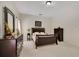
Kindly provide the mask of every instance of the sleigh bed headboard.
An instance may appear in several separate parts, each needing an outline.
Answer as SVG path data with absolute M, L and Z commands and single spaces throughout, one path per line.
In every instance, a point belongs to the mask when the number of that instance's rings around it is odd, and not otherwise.
M 37 32 L 44 32 L 45 34 L 45 28 L 32 28 L 32 33 Z

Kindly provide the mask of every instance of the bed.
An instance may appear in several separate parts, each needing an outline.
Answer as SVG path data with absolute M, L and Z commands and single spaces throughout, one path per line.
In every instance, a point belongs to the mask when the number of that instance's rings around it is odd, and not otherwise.
M 32 37 L 34 42 L 35 42 L 36 49 L 38 46 L 39 46 L 51 44 L 58 44 L 57 41 L 56 36 L 53 34 L 44 34 L 45 32 L 45 28 L 32 28 L 32 34 L 34 37 Z M 34 33 L 38 33 L 38 32 L 42 34 L 36 34 L 35 36 L 33 35 Z

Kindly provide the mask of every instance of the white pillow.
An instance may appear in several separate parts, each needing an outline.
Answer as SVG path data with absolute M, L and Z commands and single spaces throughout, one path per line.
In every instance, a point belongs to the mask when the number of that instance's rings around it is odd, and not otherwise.
M 35 34 L 39 34 L 39 32 L 35 32 Z
M 40 32 L 40 34 L 44 35 L 45 33 L 44 32 Z
M 35 36 L 41 34 L 38 32 L 36 32 L 32 34 Z

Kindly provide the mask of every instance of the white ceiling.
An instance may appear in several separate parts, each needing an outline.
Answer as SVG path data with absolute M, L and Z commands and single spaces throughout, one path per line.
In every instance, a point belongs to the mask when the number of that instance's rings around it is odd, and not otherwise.
M 76 4 L 79 8 L 79 2 L 78 1 L 74 2 L 70 1 L 72 2 L 65 1 L 61 2 L 63 1 L 56 1 L 52 2 L 55 3 L 50 6 L 47 6 L 45 3 L 45 1 L 17 1 L 19 2 L 15 2 L 15 5 L 18 11 L 22 14 L 26 14 L 37 15 L 42 14 L 44 16 L 52 16 L 56 14 L 57 14 L 57 12 L 61 11 L 61 9 L 65 8 L 63 7 L 72 6 L 76 6 Z

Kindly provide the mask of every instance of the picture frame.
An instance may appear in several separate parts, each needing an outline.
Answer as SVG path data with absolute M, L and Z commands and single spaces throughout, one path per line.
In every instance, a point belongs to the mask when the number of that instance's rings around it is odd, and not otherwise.
M 35 27 L 42 27 L 42 22 L 40 21 L 35 21 Z

